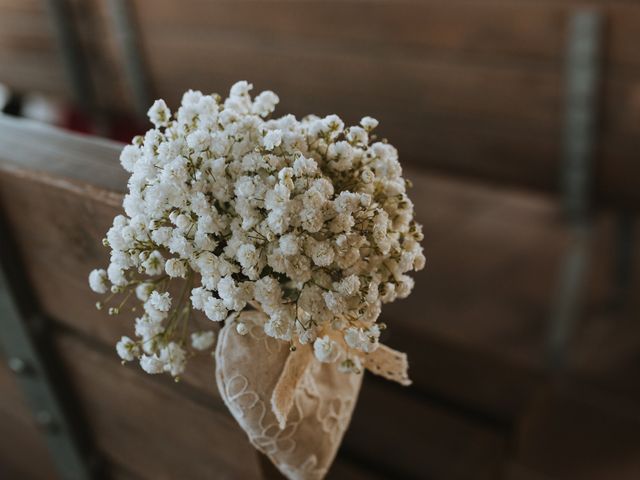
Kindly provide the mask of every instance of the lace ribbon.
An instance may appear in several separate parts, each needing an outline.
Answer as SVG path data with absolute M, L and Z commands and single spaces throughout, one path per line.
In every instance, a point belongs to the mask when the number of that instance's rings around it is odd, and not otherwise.
M 278 422 L 279 427 L 282 431 L 286 426 L 286 420 L 294 402 L 294 395 L 303 377 L 313 358 L 313 354 L 310 348 L 301 348 L 299 351 L 291 352 L 287 358 L 282 372 L 271 396 L 271 404 L 272 410 Z
M 314 357 L 310 346 L 306 345 L 289 354 L 271 397 L 271 406 L 278 423 L 280 429 L 286 428 L 286 420 L 294 402 L 295 393 L 306 371 Z M 408 375 L 408 360 L 406 354 L 395 350 L 381 343 L 375 351 L 367 354 L 363 358 L 363 362 L 366 369 L 373 373 L 389 380 L 394 381 L 404 386 L 408 386 L 412 383 Z
M 413 382 L 409 379 L 408 372 L 408 360 L 406 354 L 395 350 L 381 343 L 378 348 L 373 352 L 365 355 L 364 360 L 364 365 L 366 369 L 375 374 L 383 377 L 389 380 L 394 381 L 404 386 L 409 386 Z

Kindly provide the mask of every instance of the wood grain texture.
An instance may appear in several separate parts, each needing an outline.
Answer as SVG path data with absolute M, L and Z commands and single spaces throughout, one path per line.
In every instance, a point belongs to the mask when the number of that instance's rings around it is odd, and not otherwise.
M 375 469 L 390 478 L 417 478 L 460 479 L 497 479 L 506 456 L 506 435 L 502 432 L 493 430 L 482 424 L 476 424 L 449 411 L 431 405 L 426 401 L 417 398 L 398 385 L 390 385 L 369 377 L 363 386 L 350 428 L 345 436 L 343 449 L 360 458 L 366 458 Z
M 640 474 L 640 460 L 637 453 L 640 448 L 640 419 L 636 403 L 625 402 L 616 397 L 609 396 L 587 385 L 575 384 L 568 386 L 551 386 L 537 397 L 530 410 L 519 425 L 515 459 L 517 464 L 532 470 L 548 478 L 561 478 L 571 480 L 637 479 Z
M 388 306 L 383 314 L 390 328 L 384 342 L 409 354 L 415 383 L 411 390 L 399 390 L 392 385 L 368 381 L 345 445 L 344 457 L 377 465 L 384 476 L 418 476 L 423 470 L 438 478 L 491 478 L 506 455 L 504 427 L 532 411 L 530 401 L 540 384 L 549 301 L 553 292 L 557 265 L 568 239 L 555 202 L 547 196 L 458 181 L 407 169 L 415 185 L 412 195 L 419 220 L 425 224 L 428 268 L 417 275 L 417 290 L 406 300 Z M 60 325 L 60 344 L 86 405 L 103 412 L 94 421 L 97 434 L 107 438 L 101 445 L 115 463 L 139 475 L 128 452 L 112 442 L 123 433 L 109 423 L 108 408 L 127 408 L 128 388 L 143 405 L 154 405 L 145 392 L 188 405 L 187 420 L 205 408 L 211 418 L 218 418 L 223 411 L 211 380 L 212 364 L 209 358 L 200 357 L 177 387 L 145 377 L 138 369 L 121 368 L 112 349 L 116 338 L 133 330 L 129 319 L 108 317 L 96 311 L 85 278 L 91 269 L 106 262 L 107 253 L 99 241 L 117 210 L 125 179 L 116 160 L 119 145 L 62 133 L 28 123 L 0 119 L 0 204 L 7 215 L 20 246 L 20 256 L 45 312 Z M 640 308 L 640 295 L 631 294 L 627 308 L 614 313 L 605 307 L 611 291 L 608 279 L 613 248 L 612 217 L 606 211 L 595 216 L 593 274 L 590 278 L 586 310 L 571 346 L 570 371 L 627 402 L 640 401 L 640 391 L 636 386 L 640 326 L 635 314 Z M 535 472 L 535 463 L 546 464 L 536 445 L 544 443 L 544 432 L 537 434 L 521 468 Z M 113 400 L 101 398 L 111 385 L 128 385 Z M 380 419 L 379 405 L 393 405 L 398 414 Z M 145 437 L 141 425 L 133 425 L 134 439 L 141 446 Z M 168 427 L 154 419 L 152 429 L 166 436 Z M 104 383 L 94 378 L 101 369 L 110 371 Z M 90 357 L 86 366 L 72 364 L 77 357 Z M 393 444 L 395 438 L 412 439 L 408 446 Z M 380 420 L 384 426 L 372 432 L 371 419 Z M 640 293 L 640 279 L 636 279 L 631 291 Z
M 276 89 L 282 100 L 279 112 L 327 114 L 334 111 L 353 123 L 367 113 L 381 119 L 380 133 L 397 146 L 406 162 L 451 173 L 554 192 L 558 189 L 564 101 L 564 54 L 569 17 L 577 8 L 592 7 L 605 14 L 604 69 L 595 185 L 598 198 L 627 204 L 638 196 L 633 179 L 640 176 L 635 154 L 640 148 L 640 59 L 636 51 L 640 6 L 628 1 L 475 1 L 318 1 L 247 0 L 243 2 L 187 0 L 179 4 L 166 0 L 151 3 L 138 0 L 132 3 L 135 24 L 139 26 L 146 69 L 153 87 L 150 95 L 161 96 L 175 106 L 184 90 L 192 88 L 225 93 L 233 82 L 244 77 L 260 88 Z M 14 0 L 0 4 L 0 38 L 0 79 L 20 89 L 51 91 L 64 82 L 59 59 L 49 51 L 53 48 L 44 24 L 42 9 L 30 0 L 22 6 Z M 73 1 L 74 15 L 100 109 L 133 113 L 133 95 L 107 0 Z
M 23 395 L 18 389 L 6 364 L 2 360 L 0 367 L 0 478 L 7 479 L 42 480 L 55 480 L 54 466 L 44 440 L 36 426 L 26 405 Z
M 568 17 L 575 8 L 595 7 L 612 18 L 616 30 L 607 45 L 612 57 L 616 62 L 633 64 L 639 61 L 635 51 L 624 39 L 636 35 L 635 22 L 639 12 L 633 3 L 623 0 L 611 1 L 593 0 L 586 2 L 575 0 L 552 1 L 484 0 L 479 1 L 459 0 L 382 1 L 342 0 L 327 2 L 319 0 L 246 0 L 240 3 L 229 0 L 188 0 L 188 8 L 178 12 L 170 0 L 155 1 L 153 11 L 138 0 L 139 10 L 148 14 L 144 21 L 160 30 L 189 28 L 198 35 L 209 29 L 208 35 L 225 34 L 241 37 L 247 35 L 265 41 L 287 40 L 294 36 L 306 42 L 320 44 L 326 48 L 362 50 L 382 49 L 412 53 L 428 50 L 444 52 L 450 55 L 483 54 L 489 59 L 532 60 L 556 60 L 562 57 Z
M 3 0 L 0 4 L 0 82 L 5 84 L 21 92 L 38 91 L 70 99 L 71 93 L 56 46 L 55 32 L 46 10 L 46 2 L 39 0 Z
M 188 0 L 180 12 L 169 2 L 160 2 L 152 9 L 144 2 L 136 1 L 143 43 L 157 94 L 176 105 L 182 92 L 190 87 L 223 94 L 239 77 L 252 81 L 258 89 L 274 89 L 282 99 L 279 112 L 326 114 L 335 111 L 352 123 L 368 113 L 381 120 L 380 133 L 397 146 L 406 162 L 450 172 L 552 191 L 558 189 L 564 101 L 564 57 L 567 25 L 571 11 L 584 4 L 572 1 L 560 2 L 433 1 L 411 2 L 312 1 L 296 2 L 264 1 L 240 2 Z M 607 16 L 603 97 L 596 188 L 598 196 L 626 199 L 636 190 L 619 178 L 622 171 L 640 175 L 632 154 L 639 149 L 640 102 L 637 57 L 629 48 L 629 39 L 636 35 L 633 20 L 640 19 L 640 8 L 628 2 L 589 2 Z
M 143 478 L 170 479 L 179 478 L 260 478 L 255 450 L 247 441 L 244 433 L 225 410 L 212 408 L 190 401 L 173 388 L 170 381 L 163 385 L 140 374 L 138 370 L 121 366 L 116 358 L 88 346 L 72 336 L 61 333 L 55 341 L 73 385 L 89 415 L 88 422 L 101 449 L 118 464 L 124 465 Z

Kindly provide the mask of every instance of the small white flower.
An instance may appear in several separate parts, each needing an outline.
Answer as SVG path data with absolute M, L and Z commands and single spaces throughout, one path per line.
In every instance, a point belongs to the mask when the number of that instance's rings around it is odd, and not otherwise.
M 296 176 L 303 176 L 307 175 L 310 176 L 315 175 L 318 169 L 317 162 L 311 158 L 306 158 L 303 156 L 299 156 L 295 161 L 293 167 L 294 172 Z
M 168 312 L 171 306 L 171 295 L 167 292 L 161 294 L 157 291 L 153 291 L 150 296 L 147 302 L 150 306 L 161 312 Z
M 366 184 L 370 184 L 374 182 L 375 178 L 375 175 L 370 168 L 364 168 L 361 174 L 361 177 L 362 181 Z
M 165 261 L 162 255 L 159 251 L 155 250 L 149 254 L 148 258 L 142 263 L 142 267 L 145 269 L 145 273 L 150 276 L 154 276 L 159 275 L 164 272 L 164 265 Z
M 187 268 L 183 261 L 176 258 L 172 258 L 167 260 L 165 264 L 165 270 L 168 275 L 173 278 L 179 277 L 184 278 L 187 272 Z
M 137 285 L 135 292 L 138 299 L 144 302 L 148 300 L 155 287 L 152 283 L 144 282 Z
M 340 348 L 336 342 L 332 340 L 326 335 L 324 337 L 316 339 L 313 345 L 315 357 L 321 362 L 326 363 L 332 363 L 337 360 L 341 353 Z
M 323 298 L 328 309 L 337 315 L 343 313 L 346 308 L 346 303 L 344 299 L 341 295 L 333 291 L 323 292 Z
M 127 280 L 126 276 L 125 271 L 119 264 L 111 263 L 108 268 L 107 271 L 108 280 L 115 286 L 123 286 L 127 284 Z
M 138 317 L 135 322 L 135 332 L 136 336 L 141 337 L 146 345 L 143 346 L 148 346 L 147 343 L 152 339 L 164 332 L 164 328 L 161 322 L 162 318 L 158 318 L 147 315 L 143 315 L 142 317 Z
M 151 122 L 157 127 L 162 127 L 167 126 L 170 120 L 171 113 L 163 99 L 158 99 L 160 100 L 156 100 L 149 110 L 147 114 Z
M 265 117 L 272 113 L 279 102 L 279 98 L 274 92 L 270 91 L 263 91 L 255 98 L 252 109 L 253 113 Z
M 204 310 L 206 302 L 212 297 L 212 293 L 202 287 L 198 287 L 193 289 L 192 290 L 190 299 L 192 303 L 193 308 L 199 310 Z
M 155 355 L 145 355 L 140 356 L 140 366 L 146 373 L 151 374 L 158 374 L 164 372 L 164 365 L 162 361 Z
M 236 324 L 236 330 L 238 334 L 242 336 L 246 335 L 249 331 L 249 330 L 245 323 L 240 322 Z
M 191 334 L 191 344 L 194 349 L 202 351 L 208 349 L 212 347 L 215 341 L 215 333 L 212 331 L 206 331 L 204 332 L 195 332 Z
M 315 265 L 323 267 L 327 267 L 333 262 L 335 255 L 333 248 L 331 243 L 327 241 L 312 241 L 310 248 L 310 254 L 313 261 Z
M 187 231 L 192 225 L 192 221 L 187 215 L 181 214 L 179 215 L 178 215 L 175 221 L 176 226 L 182 231 Z
M 282 132 L 279 130 L 271 130 L 266 133 L 263 139 L 263 144 L 266 150 L 272 150 L 276 147 L 280 145 L 282 141 Z
M 357 275 L 351 275 L 346 277 L 339 282 L 334 284 L 336 291 L 345 296 L 350 296 L 354 295 L 359 291 L 360 287 L 360 281 Z
M 210 320 L 218 322 L 222 321 L 226 319 L 228 315 L 228 311 L 225 305 L 223 300 L 214 297 L 210 297 L 206 302 L 204 306 L 204 310 L 205 314 Z
M 378 126 L 379 122 L 376 119 L 369 116 L 364 116 L 360 121 L 361 126 L 362 126 L 365 130 L 370 131 L 374 129 Z
M 131 145 L 126 145 L 123 149 L 120 155 L 120 162 L 123 168 L 128 172 L 133 172 L 137 163 L 141 157 L 141 153 L 142 153 L 138 147 Z
M 349 347 L 368 353 L 373 352 L 378 346 L 378 338 L 380 334 L 379 326 L 375 325 L 366 331 L 362 328 L 350 327 L 345 331 L 344 336 L 345 341 Z
M 139 348 L 137 344 L 127 336 L 124 336 L 117 342 L 116 347 L 117 353 L 122 360 L 127 361 L 131 361 L 139 355 Z
M 104 269 L 94 269 L 89 276 L 89 284 L 91 289 L 95 292 L 100 294 L 104 294 L 109 291 L 109 287 L 107 273 Z
M 350 128 L 346 136 L 349 141 L 353 144 L 359 145 L 368 144 L 368 135 L 367 131 L 363 128 L 356 126 Z
M 278 310 L 272 314 L 264 326 L 264 331 L 268 336 L 282 340 L 288 341 L 291 339 L 292 319 L 288 318 L 284 311 Z
M 283 254 L 288 256 L 292 256 L 298 254 L 300 249 L 300 240 L 298 236 L 294 234 L 286 234 L 281 237 L 279 242 L 280 248 Z
M 240 97 L 247 96 L 253 88 L 252 84 L 246 81 L 242 80 L 237 82 L 231 87 L 230 92 L 230 97 Z
M 170 342 L 160 350 L 159 359 L 163 365 L 163 370 L 169 373 L 173 376 L 176 377 L 184 372 L 186 360 L 186 352 L 180 345 L 175 342 Z
M 238 261 L 242 267 L 247 269 L 251 268 L 256 265 L 259 259 L 259 253 L 256 248 L 253 244 L 244 244 L 239 247 L 237 254 Z
M 188 146 L 197 152 L 202 152 L 207 150 L 211 148 L 212 144 L 212 138 L 210 134 L 205 131 L 199 130 L 190 134 L 187 138 L 187 142 Z

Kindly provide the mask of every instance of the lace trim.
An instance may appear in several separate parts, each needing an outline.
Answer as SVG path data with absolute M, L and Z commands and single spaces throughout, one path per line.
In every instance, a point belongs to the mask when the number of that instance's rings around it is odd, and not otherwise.
M 314 359 L 311 349 L 309 353 L 310 361 L 298 370 L 296 386 L 291 389 L 291 404 L 283 430 L 271 408 L 271 392 L 257 392 L 251 387 L 249 378 L 239 373 L 228 376 L 227 358 L 222 353 L 229 339 L 235 334 L 235 329 L 224 327 L 218 339 L 216 379 L 225 404 L 247 432 L 250 442 L 260 451 L 267 455 L 282 473 L 290 479 L 303 480 L 319 480 L 325 476 L 333 460 L 333 456 L 350 420 L 357 395 L 353 395 L 353 388 L 346 390 L 347 394 L 342 394 L 338 391 L 331 391 L 327 395 L 326 386 L 320 387 L 317 382 L 323 365 Z M 244 312 L 241 319 L 249 328 L 248 336 L 264 345 L 265 350 L 270 353 L 282 355 L 282 345 L 265 334 L 263 328 L 265 317 L 261 312 Z M 318 444 L 306 441 L 298 445 L 297 436 L 303 419 L 306 423 L 302 435 L 308 435 L 309 426 L 326 434 L 324 456 L 318 457 Z M 354 374 L 349 382 L 361 382 L 361 377 Z M 286 363 L 292 358 L 290 353 Z M 303 353 L 297 350 L 294 355 Z
M 375 351 L 364 356 L 364 364 L 367 369 L 375 374 L 396 382 L 404 386 L 409 386 L 413 382 L 409 379 L 408 372 L 408 360 L 406 354 L 395 350 L 381 343 Z
M 295 396 L 302 379 L 313 359 L 313 355 L 310 348 L 304 348 L 297 352 L 288 356 L 280 376 L 271 397 L 271 407 L 281 429 L 285 428 L 287 421 L 287 417 L 293 405 Z

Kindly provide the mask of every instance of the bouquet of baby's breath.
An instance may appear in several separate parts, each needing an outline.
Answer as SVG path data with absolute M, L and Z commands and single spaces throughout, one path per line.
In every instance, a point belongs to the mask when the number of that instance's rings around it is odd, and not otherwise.
M 92 271 L 89 277 L 90 287 L 99 294 L 111 292 L 109 313 L 118 314 L 135 295 L 143 304 L 142 314 L 135 320 L 135 339 L 123 336 L 116 348 L 123 361 L 138 359 L 145 372 L 180 375 L 192 350 L 210 350 L 215 340 L 213 331 L 194 331 L 189 323 L 193 309 L 200 310 L 213 322 L 236 322 L 237 333 L 246 334 L 247 327 L 237 315 L 249 305 L 262 310 L 268 317 L 263 329 L 267 335 L 290 343 L 292 351 L 302 344 L 312 344 L 315 357 L 322 362 L 336 362 L 341 371 L 360 371 L 362 355 L 376 350 L 382 324 L 377 323 L 382 304 L 406 297 L 412 291 L 413 281 L 405 272 L 424 268 L 421 226 L 416 223 L 395 147 L 375 138 L 376 119 L 364 117 L 358 126 L 345 127 L 339 116 L 268 119 L 279 99 L 274 93 L 266 90 L 253 99 L 249 95 L 252 86 L 244 81 L 234 84 L 227 99 L 192 91 L 185 93 L 179 110 L 173 115 L 162 100 L 155 101 L 148 114 L 155 127 L 123 149 L 120 163 L 131 174 L 123 204 L 125 213 L 116 217 L 103 243 L 112 250 L 109 268 Z

